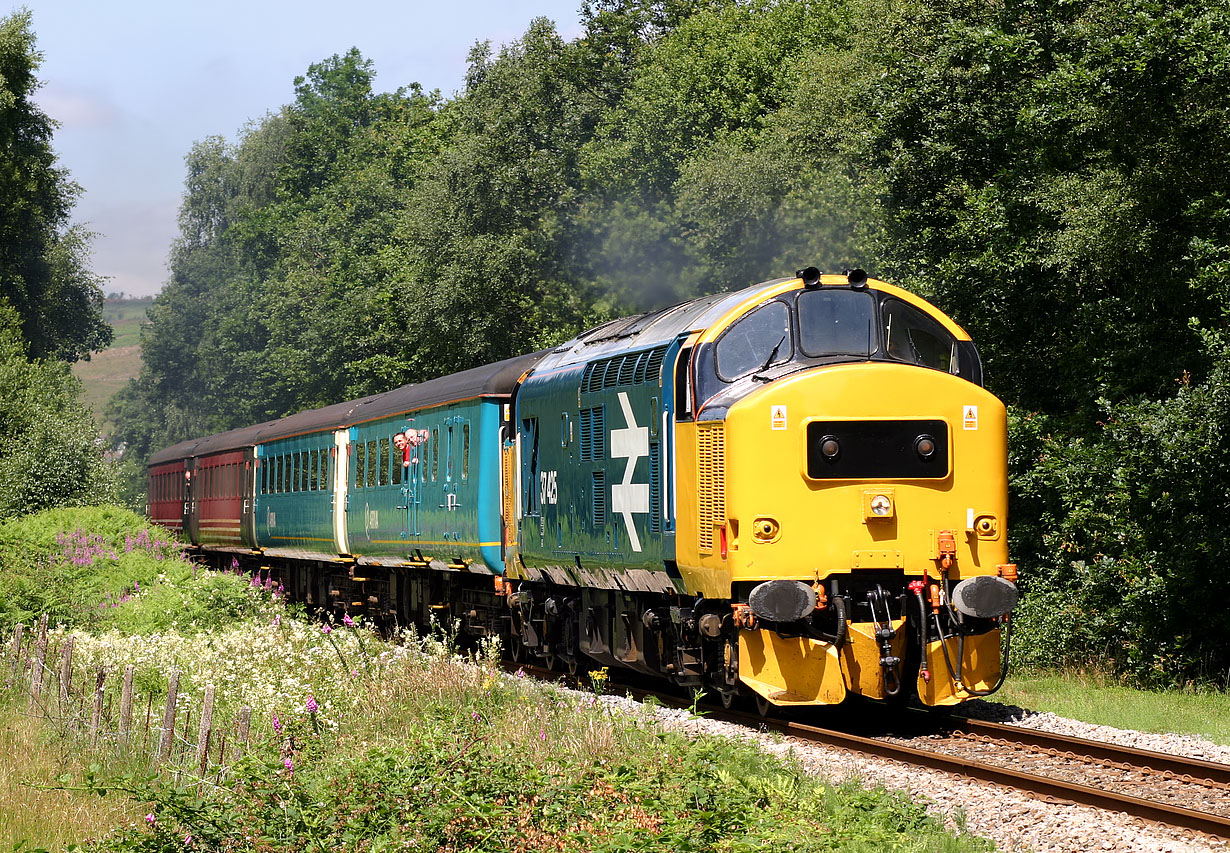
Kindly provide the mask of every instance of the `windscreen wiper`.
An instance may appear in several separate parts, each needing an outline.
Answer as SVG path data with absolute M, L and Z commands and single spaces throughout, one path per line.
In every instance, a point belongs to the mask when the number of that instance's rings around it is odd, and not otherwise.
M 774 360 L 777 356 L 781 346 L 785 342 L 787 335 L 783 335 L 781 339 L 773 348 L 763 366 L 752 375 L 753 381 L 769 381 L 769 378 L 760 376 L 760 374 L 767 370 L 772 364 Z

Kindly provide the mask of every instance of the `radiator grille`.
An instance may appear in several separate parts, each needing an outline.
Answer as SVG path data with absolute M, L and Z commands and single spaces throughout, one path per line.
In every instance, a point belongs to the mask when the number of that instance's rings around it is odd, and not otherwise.
M 726 523 L 724 471 L 724 425 L 720 423 L 699 425 L 697 435 L 698 515 L 698 540 L 699 550 L 704 553 L 713 553 L 714 529 Z
M 605 527 L 607 514 L 607 502 L 605 480 L 605 471 L 601 470 L 591 471 L 591 514 L 595 528 Z

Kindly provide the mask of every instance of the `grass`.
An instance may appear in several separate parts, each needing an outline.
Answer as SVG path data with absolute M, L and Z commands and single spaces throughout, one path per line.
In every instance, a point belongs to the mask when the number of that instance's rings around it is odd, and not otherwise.
M 153 303 L 153 296 L 137 299 L 109 300 L 104 303 L 103 318 L 113 327 L 114 333 L 112 347 L 123 347 L 139 344 L 139 334 L 141 326 L 146 322 L 146 313 Z
M 54 740 L 42 722 L 23 713 L 24 707 L 15 697 L 9 696 L 0 701 L 0 849 L 10 850 L 20 841 L 37 839 L 38 846 L 50 849 L 62 849 L 85 838 L 104 834 L 116 826 L 136 820 L 145 813 L 141 804 L 119 798 L 100 798 L 91 792 L 72 790 L 44 790 L 40 786 L 55 785 L 56 778 L 79 764 L 65 741 Z
M 1036 673 L 1010 677 L 1001 691 L 990 699 L 1005 704 L 1013 704 L 1036 711 L 1046 711 L 1090 723 L 1150 732 L 1200 735 L 1220 744 L 1230 744 L 1230 694 L 1217 692 L 1144 691 L 1124 686 L 1105 676 L 1086 673 Z
M 90 360 L 73 364 L 73 372 L 83 384 L 83 402 L 90 407 L 100 428 L 105 432 L 114 427 L 104 416 L 106 405 L 114 394 L 139 374 L 141 367 L 140 328 L 146 321 L 146 312 L 154 302 L 151 297 L 142 299 L 110 300 L 104 303 L 103 318 L 112 326 L 114 334 L 111 346 L 106 350 L 93 354 Z

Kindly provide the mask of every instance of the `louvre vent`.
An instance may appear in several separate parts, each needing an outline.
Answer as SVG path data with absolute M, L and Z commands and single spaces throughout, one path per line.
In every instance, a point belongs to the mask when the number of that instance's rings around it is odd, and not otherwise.
M 607 503 L 605 480 L 605 471 L 601 470 L 591 471 L 591 514 L 595 528 L 602 528 L 606 525 Z
M 655 441 L 649 443 L 649 529 L 651 533 L 661 533 L 662 519 L 662 508 L 661 459 L 660 442 Z
M 646 371 L 640 381 L 655 384 L 661 384 L 661 378 L 660 374 L 666 351 L 666 347 L 661 347 L 650 351 L 649 356 L 647 360 Z
M 654 349 L 620 355 L 592 362 L 586 366 L 581 378 L 581 392 L 592 393 L 607 388 L 648 383 L 660 384 L 661 378 L 660 374 L 667 347 L 663 346 Z
M 603 389 L 613 387 L 617 384 L 620 359 L 616 358 L 608 361 L 605 366 L 602 384 Z
M 625 355 L 620 360 L 618 374 L 618 385 L 631 385 L 633 382 L 637 360 L 637 355 Z
M 701 553 L 713 553 L 714 530 L 726 523 L 724 471 L 724 424 L 720 423 L 698 424 L 697 441 L 698 504 L 698 545 Z
M 581 409 L 579 414 L 580 448 L 580 461 L 599 461 L 605 458 L 605 429 L 604 406 L 599 406 L 591 408 Z

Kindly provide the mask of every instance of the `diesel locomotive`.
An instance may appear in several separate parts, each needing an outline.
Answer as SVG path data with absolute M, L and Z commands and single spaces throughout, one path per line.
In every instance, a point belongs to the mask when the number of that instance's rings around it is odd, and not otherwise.
M 268 571 L 311 608 L 366 614 L 376 624 L 443 622 L 473 636 L 498 636 L 515 655 L 571 671 L 589 666 L 627 667 L 732 700 L 742 693 L 762 707 L 836 704 L 850 695 L 943 706 L 992 692 L 1002 683 L 1017 589 L 1007 549 L 1006 418 L 1004 405 L 984 388 L 978 351 L 964 330 L 923 299 L 856 270 L 831 276 L 809 267 L 796 275 L 602 324 L 556 348 L 166 448 L 148 462 L 149 517 L 178 532 L 216 565 Z

